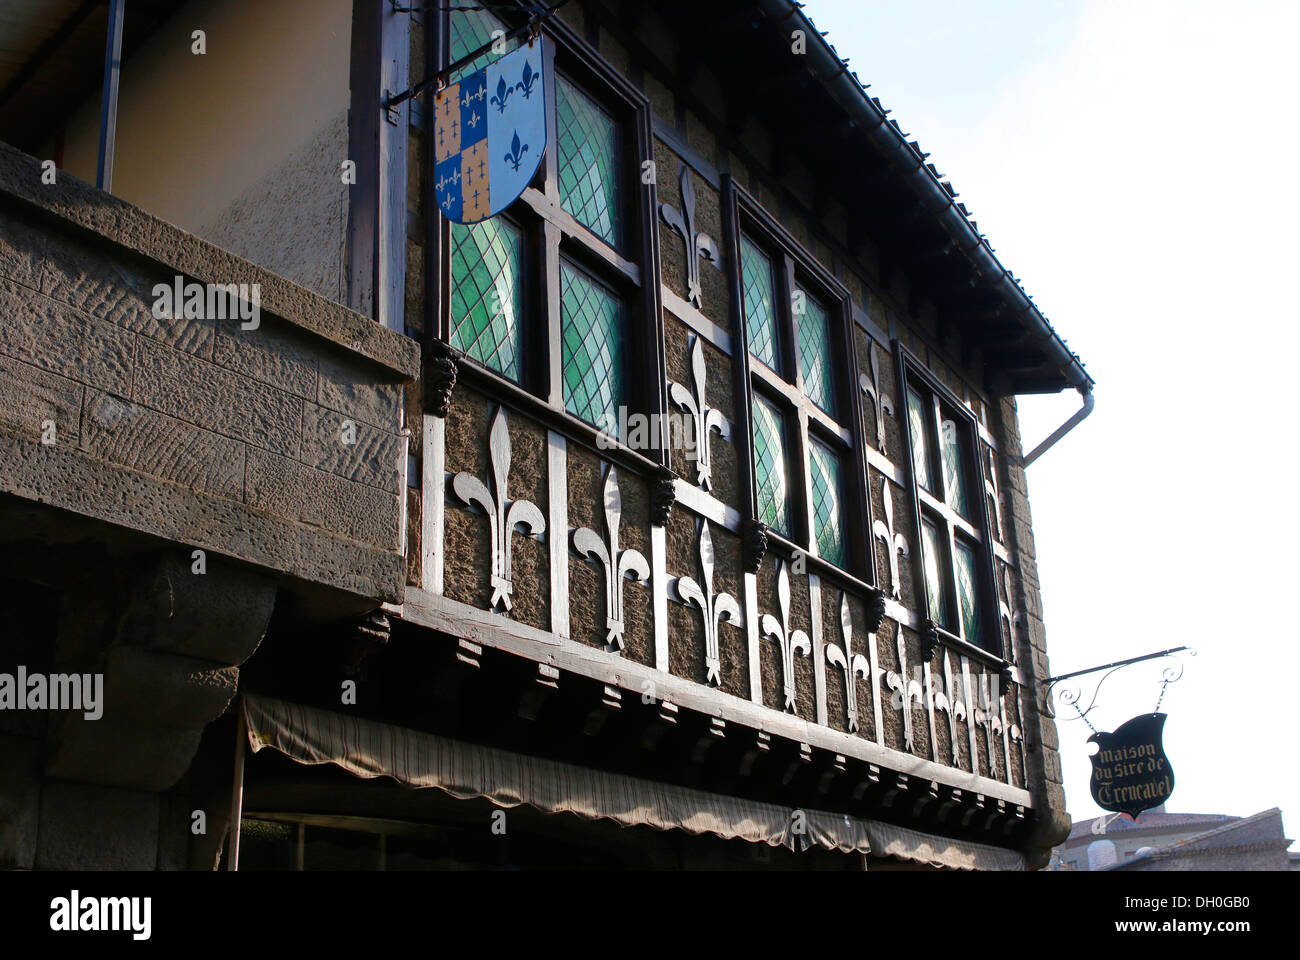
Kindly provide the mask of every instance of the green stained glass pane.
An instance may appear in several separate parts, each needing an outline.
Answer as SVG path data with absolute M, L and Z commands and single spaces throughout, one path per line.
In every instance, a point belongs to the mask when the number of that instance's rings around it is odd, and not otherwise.
M 454 62 L 492 40 L 494 31 L 505 31 L 505 25 L 493 15 L 485 10 L 464 9 L 451 11 L 449 20 L 450 28 L 450 62 Z M 518 48 L 520 41 L 517 37 L 506 40 L 504 50 L 487 52 L 449 75 L 449 83 L 453 83 L 498 59 L 503 55 Z
M 798 327 L 800 368 L 806 395 L 823 410 L 834 416 L 834 393 L 832 377 L 832 343 L 828 313 L 819 302 L 805 294 L 802 298 L 802 313 L 796 312 L 796 320 Z M 800 306 L 800 301 L 796 300 L 796 307 Z
M 941 571 L 941 564 L 946 567 L 938 529 L 932 523 L 923 520 L 923 568 L 928 597 L 928 617 L 947 629 L 951 629 L 951 624 L 944 581 Z
M 929 491 L 933 491 L 934 486 L 930 458 L 930 446 L 928 440 L 928 429 L 929 417 L 925 402 L 915 390 L 909 388 L 907 399 L 909 428 L 911 439 L 913 466 L 920 486 Z
M 618 246 L 620 221 L 618 178 L 616 170 L 617 144 L 617 128 L 612 118 L 593 101 L 562 77 L 557 79 L 556 112 L 558 175 L 562 208 L 595 234 L 613 246 Z
M 979 600 L 978 580 L 976 572 L 976 556 L 974 550 L 963 542 L 958 541 L 956 545 L 956 568 L 957 590 L 960 608 L 962 625 L 962 635 L 965 640 L 978 645 L 982 643 L 981 614 Z
M 568 411 L 613 435 L 618 436 L 618 406 L 624 402 L 624 383 L 623 304 L 611 291 L 565 261 L 561 262 L 562 357 L 565 405 Z
M 819 556 L 836 565 L 843 566 L 845 562 L 845 547 L 841 514 L 840 462 L 835 453 L 818 441 L 813 440 L 810 444 L 810 462 L 814 519 L 814 532 Z
M 770 258 L 746 236 L 741 234 L 741 263 L 743 304 L 748 327 L 749 349 L 754 356 L 773 370 L 777 370 L 777 348 L 775 314 L 775 276 Z
M 945 490 L 948 504 L 963 516 L 967 516 L 970 502 L 967 486 L 967 476 L 963 464 L 963 447 L 960 430 L 956 421 L 945 419 L 941 426 L 941 457 L 943 466 Z
M 776 530 L 787 535 L 789 514 L 783 419 L 779 411 L 762 397 L 754 396 L 753 412 L 754 456 L 758 499 L 758 516 L 761 521 Z
M 499 217 L 471 225 L 451 224 L 452 256 L 451 345 L 492 369 L 516 381 L 520 380 L 520 319 L 522 315 L 521 265 L 522 261 L 522 234 L 512 225 Z

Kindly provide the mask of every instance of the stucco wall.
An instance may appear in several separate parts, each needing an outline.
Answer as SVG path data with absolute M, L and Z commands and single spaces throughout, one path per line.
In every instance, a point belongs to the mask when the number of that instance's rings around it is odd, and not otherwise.
M 112 193 L 156 215 L 338 302 L 343 299 L 343 263 L 348 195 L 339 173 L 347 157 L 351 0 L 195 0 L 181 8 L 122 68 Z M 65 132 L 63 168 L 91 184 L 95 181 L 100 104 L 96 94 L 75 113 Z M 206 33 L 206 54 L 194 55 L 191 35 L 197 29 Z M 42 155 L 53 156 L 52 144 Z

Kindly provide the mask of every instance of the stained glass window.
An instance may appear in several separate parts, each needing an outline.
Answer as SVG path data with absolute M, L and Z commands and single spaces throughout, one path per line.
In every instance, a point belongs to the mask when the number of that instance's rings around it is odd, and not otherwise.
M 494 31 L 505 31 L 504 25 L 494 16 L 485 10 L 477 9 L 452 10 L 450 18 L 450 62 L 454 62 L 492 40 Z M 463 77 L 480 69 L 507 53 L 518 48 L 520 41 L 517 37 L 505 41 L 504 49 L 497 51 L 489 51 L 468 64 L 449 75 L 448 83 L 455 83 Z
M 846 559 L 841 510 L 840 464 L 838 456 L 822 443 L 812 439 L 810 443 L 810 464 L 814 519 L 814 533 L 819 557 L 842 567 Z
M 929 417 L 926 403 L 917 391 L 909 387 L 907 400 L 909 429 L 911 440 L 913 465 L 917 480 L 921 487 L 930 492 L 934 489 L 930 458 L 930 451 L 927 428 Z
M 472 225 L 451 224 L 452 263 L 451 324 L 450 344 L 492 369 L 516 381 L 520 380 L 520 323 L 522 316 L 521 266 L 523 245 L 521 232 L 506 220 L 498 217 Z
M 963 635 L 965 640 L 980 645 L 982 637 L 980 603 L 975 551 L 959 540 L 956 545 L 956 555 L 957 593 L 960 607 Z
M 945 628 L 951 627 L 945 587 L 945 579 L 941 574 L 941 564 L 946 568 L 947 562 L 941 542 L 938 528 L 927 520 L 922 520 L 923 544 L 923 568 L 928 597 L 928 617 Z
M 946 419 L 941 426 L 941 457 L 943 465 L 945 492 L 948 504 L 960 514 L 964 516 L 968 516 L 970 500 L 968 495 L 966 470 L 963 463 L 964 445 L 961 441 L 960 429 L 954 420 Z
M 775 276 L 770 258 L 746 236 L 741 234 L 741 274 L 743 301 L 748 328 L 749 349 L 753 356 L 773 370 L 778 370 L 775 301 Z
M 759 519 L 777 531 L 789 535 L 788 483 L 785 450 L 783 418 L 779 411 L 767 401 L 755 394 L 753 408 L 754 455 Z
M 624 305 L 611 291 L 566 261 L 561 261 L 561 278 L 562 359 L 565 403 L 567 411 L 617 436 L 618 408 L 624 401 L 623 328 Z
M 558 171 L 561 206 L 577 220 L 612 246 L 618 246 L 620 222 L 618 176 L 616 171 L 617 129 L 613 119 L 598 105 L 561 76 L 556 83 L 556 112 Z
M 795 300 L 795 320 L 798 331 L 800 368 L 806 395 L 824 411 L 834 416 L 834 400 L 832 362 L 832 341 L 829 319 L 826 309 L 816 300 L 804 293 L 802 297 Z M 801 304 L 802 312 L 797 309 Z

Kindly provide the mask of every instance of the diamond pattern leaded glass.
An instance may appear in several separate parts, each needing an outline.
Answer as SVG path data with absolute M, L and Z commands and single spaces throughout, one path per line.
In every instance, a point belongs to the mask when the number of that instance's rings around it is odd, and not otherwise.
M 618 407 L 624 400 L 623 338 L 623 304 L 612 292 L 565 261 L 561 261 L 562 358 L 565 406 L 569 412 L 613 435 L 618 436 Z
M 909 428 L 912 450 L 913 465 L 918 483 L 928 491 L 933 491 L 933 477 L 931 467 L 927 425 L 928 419 L 925 402 L 917 392 L 909 387 L 907 399 Z
M 944 580 L 940 573 L 940 565 L 943 555 L 937 527 L 927 520 L 923 520 L 923 568 L 928 598 L 928 616 L 946 629 L 951 627 Z
M 777 370 L 777 351 L 775 305 L 775 278 L 770 258 L 746 236 L 741 234 L 741 263 L 743 303 L 748 327 L 749 349 L 753 356 L 773 370 Z
M 968 641 L 977 645 L 981 643 L 982 638 L 978 583 L 976 573 L 976 554 L 966 543 L 958 541 L 956 545 L 956 568 L 957 590 L 961 614 L 963 638 Z
M 613 246 L 618 246 L 620 221 L 618 178 L 616 172 L 617 130 L 613 119 L 595 103 L 561 76 L 556 83 L 556 115 L 559 185 L 562 207 L 596 235 Z
M 520 230 L 498 216 L 474 225 L 451 224 L 452 249 L 451 345 L 488 367 L 517 382 L 520 378 L 520 320 L 522 316 L 521 264 L 522 256 L 522 236 Z
M 959 428 L 956 421 L 946 418 L 941 424 L 941 457 L 943 465 L 945 490 L 948 504 L 961 515 L 968 516 L 970 499 L 968 494 L 966 472 L 963 468 L 962 446 Z
M 825 412 L 834 416 L 834 396 L 832 376 L 832 344 L 828 314 L 823 306 L 805 293 L 802 299 L 803 311 L 795 316 L 798 327 L 800 370 L 802 375 L 805 394 Z
M 450 17 L 450 62 L 454 62 L 492 40 L 493 31 L 505 31 L 505 26 L 493 15 L 485 10 L 477 9 L 452 10 Z M 497 59 L 501 56 L 518 48 L 520 41 L 518 37 L 506 40 L 504 50 L 487 52 L 449 75 L 448 83 L 454 83 Z
M 779 411 L 767 401 L 756 395 L 753 406 L 754 457 L 757 491 L 758 518 L 776 531 L 789 535 L 789 514 L 783 420 Z
M 819 557 L 840 566 L 844 566 L 845 550 L 841 512 L 840 464 L 835 453 L 818 441 L 812 440 L 810 444 L 810 462 L 814 519 L 814 532 Z

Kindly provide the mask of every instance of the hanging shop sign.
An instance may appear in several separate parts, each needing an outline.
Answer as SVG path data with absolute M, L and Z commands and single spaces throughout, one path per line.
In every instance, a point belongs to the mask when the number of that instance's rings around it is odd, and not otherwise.
M 531 182 L 546 148 L 547 130 L 543 39 L 538 38 L 434 94 L 435 199 L 442 214 L 453 222 L 471 224 L 490 218 L 512 204 Z
M 1174 789 L 1174 772 L 1163 749 L 1162 736 L 1166 715 L 1158 712 L 1136 716 L 1112 732 L 1095 732 L 1088 742 L 1098 744 L 1099 749 L 1091 758 L 1093 768 L 1090 787 L 1093 800 L 1104 810 L 1127 814 L 1136 819 L 1141 812 L 1160 805 L 1168 799 Z

